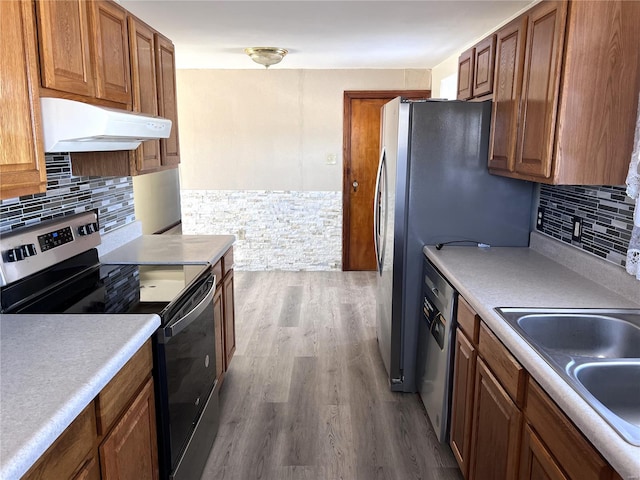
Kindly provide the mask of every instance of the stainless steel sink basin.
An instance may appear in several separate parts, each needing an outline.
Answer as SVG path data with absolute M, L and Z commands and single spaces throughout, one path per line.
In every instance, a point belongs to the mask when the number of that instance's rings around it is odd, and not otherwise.
M 640 428 L 640 362 L 617 361 L 615 362 L 592 362 L 578 365 L 569 372 L 592 396 L 606 408 L 626 422 Z
M 551 367 L 629 443 L 640 447 L 640 309 L 553 309 L 497 308 L 496 310 Z
M 640 327 L 628 321 L 609 316 L 593 314 L 535 314 L 520 316 L 517 320 L 517 324 L 531 339 L 544 348 L 562 351 L 570 355 L 587 356 L 602 358 L 640 358 Z

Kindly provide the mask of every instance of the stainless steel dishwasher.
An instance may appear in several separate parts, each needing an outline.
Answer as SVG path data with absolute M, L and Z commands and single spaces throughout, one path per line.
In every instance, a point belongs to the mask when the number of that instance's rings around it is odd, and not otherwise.
M 442 274 L 424 257 L 422 289 L 422 303 L 418 342 L 416 380 L 416 384 L 421 398 L 439 441 L 443 443 L 448 442 L 449 432 L 452 383 L 455 327 L 455 312 L 457 293 Z

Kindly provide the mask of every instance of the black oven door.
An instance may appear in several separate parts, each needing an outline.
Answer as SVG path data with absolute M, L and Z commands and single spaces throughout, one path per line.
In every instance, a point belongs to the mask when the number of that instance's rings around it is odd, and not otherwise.
M 215 277 L 209 274 L 190 289 L 181 299 L 176 307 L 167 313 L 170 318 L 163 318 L 163 325 L 158 331 L 156 345 L 158 362 L 157 375 L 159 430 L 161 462 L 165 470 L 172 471 L 179 464 L 189 443 L 216 382 L 214 314 L 213 300 L 215 289 Z

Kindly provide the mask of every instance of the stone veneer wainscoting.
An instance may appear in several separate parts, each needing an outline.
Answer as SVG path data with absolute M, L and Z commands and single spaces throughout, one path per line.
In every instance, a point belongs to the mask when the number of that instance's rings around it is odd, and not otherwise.
M 100 229 L 101 234 L 110 232 L 135 221 L 132 177 L 74 177 L 71 173 L 71 160 L 69 154 L 51 154 L 46 156 L 47 182 L 47 189 L 45 193 L 24 196 L 0 201 L 0 235 L 14 229 L 19 228 L 55 218 L 96 209 L 98 210 Z
M 624 267 L 626 263 L 626 253 L 633 226 L 634 203 L 632 199 L 626 196 L 624 186 L 560 186 L 540 185 L 540 193 L 539 206 L 544 208 L 544 225 L 539 231 L 563 242 Z M 583 223 L 581 241 L 572 241 L 573 216 L 582 217 Z
M 342 259 L 342 192 L 332 191 L 275 191 L 253 190 L 232 191 L 226 190 L 181 190 L 183 234 L 228 234 L 237 235 L 234 247 L 234 260 L 237 270 L 340 270 Z

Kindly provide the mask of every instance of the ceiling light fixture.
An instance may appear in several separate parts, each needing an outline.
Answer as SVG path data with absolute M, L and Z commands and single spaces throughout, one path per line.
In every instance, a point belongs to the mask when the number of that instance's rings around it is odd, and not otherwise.
M 289 51 L 285 49 L 274 47 L 250 47 L 244 49 L 244 52 L 255 62 L 264 66 L 267 68 L 272 65 L 279 63 Z

